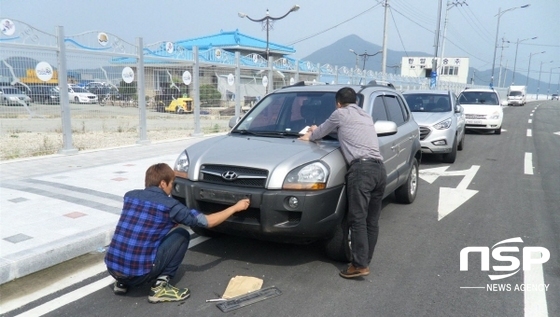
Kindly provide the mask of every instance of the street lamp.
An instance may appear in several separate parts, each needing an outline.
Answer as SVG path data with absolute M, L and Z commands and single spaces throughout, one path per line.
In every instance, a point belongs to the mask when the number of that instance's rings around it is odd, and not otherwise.
M 500 19 L 503 14 L 509 11 L 516 10 L 514 9 L 521 8 L 525 8 L 530 6 L 530 4 L 526 4 L 526 5 L 515 7 L 510 8 L 502 12 L 500 7 L 498 13 L 496 16 L 498 17 L 497 22 L 497 29 L 495 39 L 494 51 L 493 55 L 492 66 L 491 75 L 490 88 L 493 88 L 494 71 L 495 67 L 496 53 L 498 45 L 498 41 L 499 29 Z
M 531 59 L 533 55 L 545 53 L 545 51 L 541 51 L 543 52 L 530 53 L 529 63 L 528 68 L 526 81 L 526 85 L 524 85 L 528 87 L 529 76 L 531 61 Z
M 548 97 L 550 92 L 551 79 L 552 71 L 554 69 L 560 68 L 560 66 L 558 67 L 554 67 L 550 68 L 549 78 L 549 82 L 547 92 L 547 99 L 548 101 Z
M 537 93 L 536 99 L 538 100 L 540 87 L 541 76 L 542 70 L 542 66 L 544 62 L 541 61 L 540 65 L 539 76 L 538 82 Z M 554 61 L 550 60 L 552 61 L 550 61 L 546 63 L 551 63 Z
M 512 76 L 512 85 L 514 85 L 515 74 L 516 68 L 516 64 L 518 48 L 519 43 L 524 41 L 537 39 L 537 37 L 531 37 L 533 38 L 528 38 L 520 40 L 518 39 L 517 38 L 516 47 L 514 62 L 514 66 Z M 510 43 L 512 42 L 508 41 L 506 42 Z
M 238 15 L 241 18 L 246 18 L 254 22 L 262 22 L 263 28 L 266 32 L 266 59 L 268 63 L 268 61 L 270 53 L 269 50 L 269 31 L 272 27 L 273 23 L 273 21 L 280 20 L 284 18 L 290 14 L 292 12 L 299 10 L 299 5 L 294 5 L 287 13 L 282 16 L 278 17 L 272 17 L 269 15 L 269 11 L 267 8 L 266 15 L 266 16 L 260 19 L 254 19 L 248 16 L 247 14 L 239 12 Z
M 382 50 L 380 50 L 374 54 L 369 54 L 368 55 L 367 50 L 362 54 L 358 54 L 352 49 L 350 49 L 348 50 L 356 55 L 356 70 L 358 67 L 358 57 L 361 57 L 363 60 L 363 64 L 362 71 L 365 70 L 365 64 L 366 60 L 370 57 L 376 56 L 378 54 L 382 52 Z

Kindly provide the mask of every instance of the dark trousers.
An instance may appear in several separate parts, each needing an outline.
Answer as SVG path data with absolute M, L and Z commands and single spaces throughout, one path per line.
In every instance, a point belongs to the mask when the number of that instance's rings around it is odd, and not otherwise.
M 351 164 L 346 174 L 348 206 L 348 210 L 347 219 L 351 234 L 352 263 L 354 267 L 360 268 L 369 266 L 373 255 L 378 236 L 379 230 L 378 222 L 381 209 L 383 196 L 386 184 L 386 173 L 384 164 L 378 161 L 360 161 Z
M 169 276 L 170 279 L 173 278 L 184 258 L 189 246 L 190 238 L 190 233 L 185 229 L 181 227 L 178 227 L 169 232 L 164 238 L 157 251 L 153 268 L 148 274 L 141 276 L 126 278 L 119 278 L 112 274 L 118 281 L 128 286 L 135 286 L 150 282 L 160 276 L 164 275 Z

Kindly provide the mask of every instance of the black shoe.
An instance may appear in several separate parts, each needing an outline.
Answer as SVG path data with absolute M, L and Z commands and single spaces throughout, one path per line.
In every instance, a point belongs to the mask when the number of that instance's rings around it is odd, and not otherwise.
M 128 287 L 124 284 L 117 281 L 115 281 L 113 290 L 115 295 L 124 295 L 127 293 L 128 289 Z

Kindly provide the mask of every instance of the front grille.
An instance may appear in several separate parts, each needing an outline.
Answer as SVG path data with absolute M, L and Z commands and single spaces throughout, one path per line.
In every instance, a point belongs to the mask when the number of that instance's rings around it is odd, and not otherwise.
M 420 140 L 423 140 L 430 134 L 431 130 L 429 128 L 421 126 L 420 129 Z
M 242 212 L 236 213 L 227 219 L 231 222 L 236 222 L 250 224 L 260 224 L 260 209 L 256 208 L 249 208 Z M 197 201 L 200 210 L 204 210 L 206 214 L 209 214 L 221 211 L 231 206 L 218 203 L 203 201 Z
M 201 168 L 199 179 L 204 182 L 216 184 L 235 186 L 258 188 L 264 188 L 267 180 L 268 174 L 267 170 L 236 166 L 218 165 L 203 165 Z M 225 172 L 234 172 L 237 176 L 237 178 L 233 180 L 226 180 L 221 175 Z
M 486 119 L 486 115 L 480 114 L 466 114 L 466 119 Z

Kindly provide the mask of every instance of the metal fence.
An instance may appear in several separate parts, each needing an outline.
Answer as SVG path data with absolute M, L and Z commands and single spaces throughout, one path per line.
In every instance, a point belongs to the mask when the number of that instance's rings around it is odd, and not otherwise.
M 130 43 L 114 34 L 98 31 L 92 31 L 70 36 L 65 36 L 63 27 L 57 27 L 55 35 L 41 31 L 22 21 L 0 18 L 2 25 L 0 37 L 0 86 L 14 86 L 33 97 L 30 103 L 20 100 L 14 104 L 3 101 L 0 105 L 0 138 L 1 160 L 58 153 L 71 154 L 81 150 L 127 145 L 228 131 L 229 118 L 240 115 L 272 90 L 301 81 L 316 81 L 330 83 L 366 83 L 372 80 L 384 80 L 392 82 L 398 90 L 429 89 L 429 79 L 404 77 L 365 70 L 319 64 L 287 58 L 267 60 L 255 52 L 244 55 L 215 48 L 200 51 L 197 47 L 186 48 L 169 41 L 144 45 L 142 38 L 137 38 L 135 43 Z M 36 91 L 40 86 L 46 91 L 58 88 L 60 100 L 51 103 Z M 438 89 L 450 89 L 458 92 L 464 88 L 464 84 L 438 82 Z

